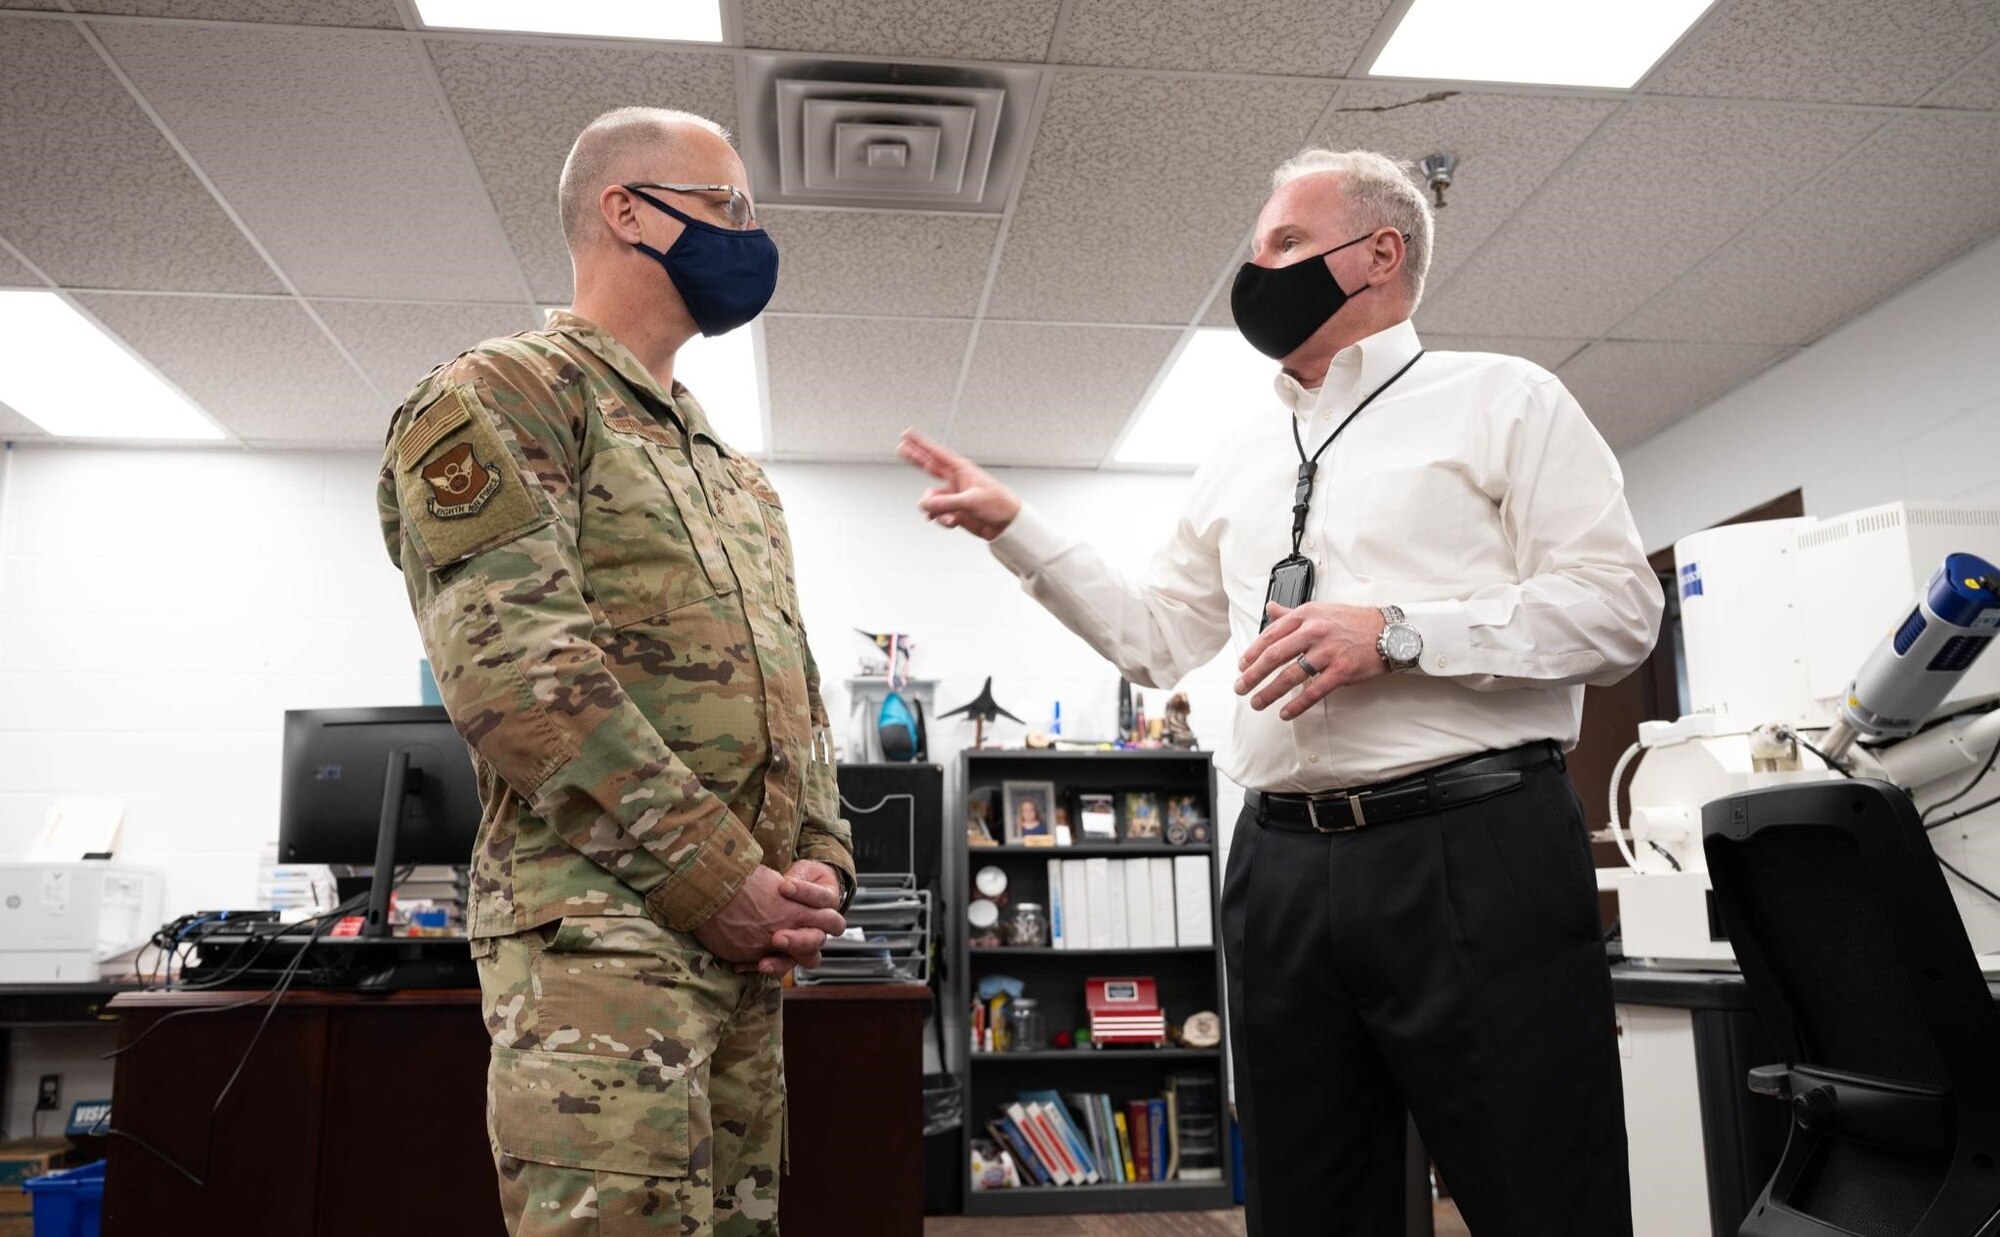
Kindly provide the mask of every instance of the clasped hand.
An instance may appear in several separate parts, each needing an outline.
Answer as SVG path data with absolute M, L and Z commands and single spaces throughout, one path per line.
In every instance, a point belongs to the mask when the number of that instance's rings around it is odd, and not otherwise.
M 1308 602 L 1290 610 L 1273 602 L 1266 605 L 1271 621 L 1239 658 L 1239 676 L 1233 687 L 1238 695 L 1256 693 L 1251 699 L 1252 708 L 1261 711 L 1295 689 L 1300 689 L 1278 714 L 1285 721 L 1294 720 L 1335 689 L 1386 674 L 1388 669 L 1376 646 L 1386 622 L 1378 609 L 1326 602 Z M 1301 654 L 1317 673 L 1309 675 L 1299 661 Z
M 825 940 L 845 931 L 845 921 L 837 909 L 843 894 L 840 879 L 830 866 L 814 860 L 799 860 L 782 875 L 759 864 L 730 901 L 693 931 L 700 944 L 742 973 L 754 972 L 778 977 L 795 966 L 818 967 Z

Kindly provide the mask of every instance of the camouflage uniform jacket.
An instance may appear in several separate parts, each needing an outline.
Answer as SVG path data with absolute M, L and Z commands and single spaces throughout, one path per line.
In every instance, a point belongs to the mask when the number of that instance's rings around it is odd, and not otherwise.
M 674 930 L 690 930 L 728 901 L 759 862 L 782 871 L 800 857 L 852 870 L 850 832 L 839 816 L 827 720 L 798 608 L 790 539 L 780 502 L 758 465 L 726 447 L 683 386 L 666 393 L 624 345 L 584 319 L 558 312 L 543 330 L 489 341 L 431 372 L 397 410 L 386 445 L 377 501 L 387 550 L 402 572 L 445 706 L 473 752 L 484 809 L 472 866 L 468 930 L 474 938 L 512 934 L 570 915 L 646 915 Z

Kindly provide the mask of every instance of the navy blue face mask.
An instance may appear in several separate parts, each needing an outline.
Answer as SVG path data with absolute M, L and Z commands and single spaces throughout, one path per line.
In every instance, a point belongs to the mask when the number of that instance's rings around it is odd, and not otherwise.
M 636 187 L 627 185 L 626 190 L 686 225 L 682 234 L 665 252 L 638 241 L 632 246 L 660 263 L 675 286 L 702 335 L 722 335 L 755 319 L 763 310 L 775 292 L 779 262 L 778 248 L 763 229 L 733 230 L 695 219 Z

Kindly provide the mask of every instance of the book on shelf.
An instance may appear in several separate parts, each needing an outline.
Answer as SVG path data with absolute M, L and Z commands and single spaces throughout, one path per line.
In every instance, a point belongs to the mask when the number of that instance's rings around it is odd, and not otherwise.
M 1047 894 L 1046 899 L 1051 932 L 1050 947 L 1059 950 L 1068 948 L 1067 941 L 1068 930 L 1065 912 L 1064 891 L 1062 876 L 1062 860 L 1050 859 L 1047 865 Z
M 1050 859 L 1048 882 L 1053 948 L 1071 950 L 1134 948 L 1167 948 L 1211 942 L 1182 939 L 1177 902 L 1177 880 L 1186 879 L 1196 889 L 1194 876 L 1179 877 L 1175 863 L 1190 860 L 1203 868 L 1197 888 L 1207 891 L 1206 855 L 1166 857 Z M 1198 916 L 1204 926 L 1210 918 L 1205 905 Z
M 997 1148 L 1014 1161 L 1023 1186 L 1061 1186 L 1219 1179 L 1218 1131 L 1211 1127 L 1206 1137 L 1214 1160 L 1208 1176 L 1189 1176 L 1180 1150 L 1188 1141 L 1177 1129 L 1190 1081 L 1205 1075 L 1176 1074 L 1166 1095 L 1116 1101 L 1106 1093 L 1075 1092 L 1064 1095 L 1052 1090 L 1020 1092 L 983 1126 Z M 1209 1096 L 1216 1094 L 1214 1078 L 1206 1078 Z
M 1213 944 L 1209 863 L 1205 855 L 1182 855 L 1173 857 L 1177 914 L 1177 940 L 1181 946 L 1209 946 Z
M 1114 1112 L 1114 1117 L 1117 1128 L 1123 1167 L 1124 1179 L 1128 1182 L 1138 1181 L 1132 1150 L 1129 1126 L 1126 1112 Z
M 1150 871 L 1150 860 L 1127 860 L 1122 863 L 1128 943 L 1132 948 L 1149 948 L 1162 943 L 1156 939 L 1153 925 Z
M 1066 931 L 1065 948 L 1073 950 L 1090 949 L 1092 932 L 1089 919 L 1087 891 L 1088 887 L 1086 861 L 1077 859 L 1060 860 L 1062 886 L 1066 909 Z

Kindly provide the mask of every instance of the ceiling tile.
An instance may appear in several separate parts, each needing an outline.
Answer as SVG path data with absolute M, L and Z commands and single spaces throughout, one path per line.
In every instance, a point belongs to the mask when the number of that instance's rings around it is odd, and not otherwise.
M 777 243 L 782 256 L 778 288 L 771 307 L 779 311 L 946 316 L 971 316 L 978 308 L 999 227 L 998 218 L 909 212 L 818 210 L 772 207 L 758 212 Z
M 1588 342 L 1581 339 L 1557 339 L 1499 336 L 1467 336 L 1437 335 L 1424 332 L 1420 338 L 1427 349 L 1467 352 L 1488 352 L 1520 357 L 1553 372 Z
M 1597 337 L 1803 183 L 1844 155 L 1884 121 L 1879 114 L 1702 102 L 1640 101 L 1629 103 L 1590 138 L 1567 165 L 1508 220 L 1506 227 L 1427 294 L 1424 312 L 1431 329 L 1449 334 L 1528 334 L 1558 338 Z
M 901 430 L 913 424 L 934 434 L 942 434 L 971 326 L 964 322 L 921 322 L 844 319 L 772 318 L 764 324 L 774 453 L 830 459 L 891 459 Z
M 0 402 L 0 440 L 20 440 L 45 437 L 44 430 L 5 404 Z
M 1145 329 L 988 323 L 981 327 L 962 399 L 951 429 L 952 445 L 985 463 L 1044 465 L 1095 468 L 1103 461 L 1182 334 L 1178 328 Z
M 1069 64 L 1336 77 L 1347 72 L 1393 0 L 1321 0 L 1303 14 L 1298 0 L 1105 0 L 1075 0 L 1057 60 Z
M 2000 118 L 1945 114 L 1916 114 L 1896 121 L 1821 179 L 1763 217 L 1614 330 L 1619 337 L 1802 344 L 1916 281 L 1933 268 L 1985 238 L 2000 234 L 2000 159 L 1966 157 L 1970 151 L 2000 151 Z
M 1706 405 L 1792 351 L 1785 348 L 1763 346 L 1609 341 L 1594 343 L 1556 372 L 1613 449 L 1628 448 Z
M 437 98 L 420 46 L 402 36 L 354 31 L 306 31 L 112 24 L 97 33 L 288 278 L 306 295 L 527 301 L 518 266 L 461 145 L 454 119 Z
M 0 251 L 0 286 L 28 287 L 39 288 L 47 286 L 38 278 L 26 267 L 4 251 Z
M 1616 109 L 1617 103 L 1601 99 L 1543 98 L 1522 95 L 1460 93 L 1436 103 L 1395 106 L 1425 93 L 1410 88 L 1371 85 L 1346 87 L 1326 125 L 1314 137 L 1313 144 L 1337 150 L 1360 149 L 1382 152 L 1413 165 L 1429 153 L 1454 153 L 1461 159 L 1446 195 L 1447 207 L 1436 212 L 1436 243 L 1427 282 L 1435 288 L 1546 180 Z
M 537 327 L 541 315 L 526 305 L 417 305 L 344 301 L 319 301 L 313 307 L 380 390 L 390 401 L 397 401 L 436 366 L 483 341 Z
M 57 280 L 67 286 L 205 291 L 280 291 L 276 278 L 73 26 L 66 22 L 18 19 L 6 22 L 0 47 L 0 186 L 0 233 Z
M 750 48 L 1005 61 L 1039 61 L 1045 58 L 1060 5 L 1059 0 L 1010 0 L 1002 5 L 985 0 L 876 0 L 860 5 L 845 0 L 742 0 L 744 41 Z
M 380 446 L 392 408 L 365 383 L 300 306 L 290 300 L 84 294 L 78 302 L 247 444 Z
M 734 130 L 736 114 L 732 61 L 724 54 L 446 40 L 430 40 L 431 54 L 486 185 L 538 300 L 567 304 L 572 290 L 571 269 L 557 214 L 557 185 L 564 160 L 577 135 L 592 119 L 616 107 L 645 103 L 695 112 Z
M 403 25 L 393 0 L 73 0 L 75 9 L 80 12 L 213 20 L 397 29 Z
M 1912 103 L 1966 62 L 1972 54 L 2000 35 L 2000 8 L 1985 0 L 1927 0 L 1923 3 L 1884 3 L 1880 0 L 1727 0 L 1641 84 L 1648 93 L 1861 103 Z
M 1364 84 L 1345 87 L 1328 121 L 1313 136 L 1311 144 L 1338 150 L 1365 149 L 1387 154 L 1412 165 L 1430 153 L 1452 153 L 1461 159 L 1444 209 L 1436 213 L 1435 244 L 1426 286 L 1439 289 L 1461 262 L 1480 246 L 1617 107 L 1616 101 L 1459 92 L 1436 102 L 1412 103 L 1429 92 L 1407 85 Z M 1233 327 L 1226 287 L 1204 318 L 1205 326 Z
M 1273 167 L 1296 150 L 1334 88 L 1312 84 L 1173 78 L 1064 72 L 1054 84 L 1013 216 L 989 312 L 995 317 L 1185 325 L 1254 221 Z
M 2000 43 L 1996 43 L 1981 57 L 1925 97 L 1924 105 L 1933 107 L 2000 109 Z

